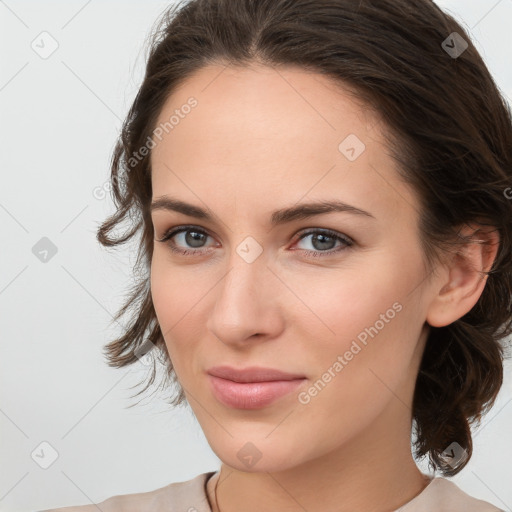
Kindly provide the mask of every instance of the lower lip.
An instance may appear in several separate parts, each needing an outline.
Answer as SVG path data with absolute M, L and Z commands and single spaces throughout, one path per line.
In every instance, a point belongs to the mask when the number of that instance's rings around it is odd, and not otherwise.
M 275 381 L 244 383 L 240 383 L 209 375 L 210 380 L 213 392 L 220 402 L 230 407 L 241 409 L 257 409 L 269 405 L 279 398 L 290 393 L 298 388 L 306 379 L 298 379 L 283 381 Z

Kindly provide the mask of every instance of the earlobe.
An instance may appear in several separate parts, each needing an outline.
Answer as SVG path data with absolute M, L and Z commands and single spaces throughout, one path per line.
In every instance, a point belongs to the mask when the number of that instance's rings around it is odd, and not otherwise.
M 427 313 L 426 322 L 433 327 L 441 327 L 446 326 L 456 321 L 470 311 L 478 301 L 484 289 L 488 276 L 482 272 L 490 271 L 496 256 L 499 244 L 499 236 L 496 229 L 492 230 L 486 230 L 481 226 L 476 229 L 469 227 L 461 231 L 462 237 L 471 235 L 471 239 L 466 243 L 462 244 L 453 256 L 445 272 L 440 273 L 441 279 L 437 281 L 439 286 L 434 291 L 434 295 L 429 305 Z

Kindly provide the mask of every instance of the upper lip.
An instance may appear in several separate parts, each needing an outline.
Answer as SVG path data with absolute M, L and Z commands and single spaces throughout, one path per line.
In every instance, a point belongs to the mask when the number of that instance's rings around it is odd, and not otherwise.
M 236 382 L 241 382 L 245 383 L 250 382 L 280 381 L 285 380 L 292 380 L 305 378 L 305 375 L 294 374 L 281 371 L 276 369 L 260 367 L 250 367 L 238 369 L 227 366 L 216 366 L 207 370 L 207 374 Z

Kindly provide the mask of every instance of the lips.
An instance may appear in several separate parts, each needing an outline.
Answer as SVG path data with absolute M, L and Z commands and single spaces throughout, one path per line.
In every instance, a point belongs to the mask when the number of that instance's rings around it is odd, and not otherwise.
M 286 381 L 299 379 L 303 379 L 306 377 L 301 374 L 290 373 L 275 369 L 260 367 L 250 367 L 239 369 L 227 366 L 217 366 L 209 369 L 207 373 L 213 376 L 241 383 L 279 381 Z
M 307 381 L 304 375 L 289 373 L 270 368 L 252 367 L 239 370 L 229 367 L 212 367 L 208 371 L 211 389 L 218 401 L 229 407 L 239 409 L 258 409 L 269 405 L 278 399 L 296 390 Z

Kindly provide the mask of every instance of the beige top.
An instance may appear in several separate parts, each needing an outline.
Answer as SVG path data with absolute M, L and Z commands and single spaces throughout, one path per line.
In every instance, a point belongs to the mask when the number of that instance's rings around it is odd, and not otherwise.
M 200 474 L 190 480 L 172 483 L 164 487 L 149 492 L 114 496 L 96 504 L 76 506 L 47 510 L 41 512 L 102 512 L 213 512 L 208 499 L 206 486 L 209 479 L 219 472 L 212 471 Z M 443 477 L 434 477 L 420 494 L 394 512 L 505 512 L 485 501 L 474 498 L 464 492 L 453 482 Z

